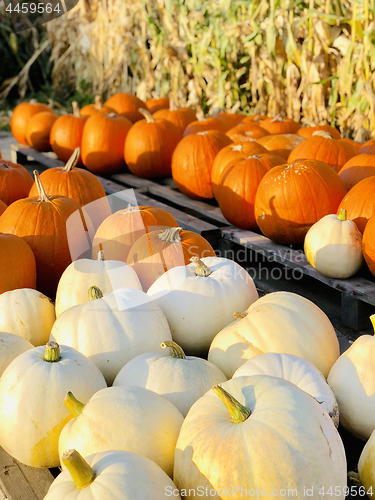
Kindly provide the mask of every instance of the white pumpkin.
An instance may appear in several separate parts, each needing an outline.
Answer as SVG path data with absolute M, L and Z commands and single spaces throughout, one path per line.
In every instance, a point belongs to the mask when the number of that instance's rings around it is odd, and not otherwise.
M 196 257 L 192 257 L 192 263 L 186 266 L 179 266 L 169 270 L 159 278 L 149 289 L 147 293 L 162 309 L 169 323 L 174 341 L 182 347 L 187 354 L 205 356 L 213 339 L 218 332 L 232 321 L 234 312 L 246 309 L 259 297 L 253 281 L 245 269 L 235 262 L 225 258 L 213 257 L 207 257 L 200 260 Z
M 104 294 L 108 293 L 116 289 L 126 287 L 141 290 L 143 289 L 136 273 L 131 266 L 119 261 L 105 261 L 102 250 L 99 254 L 98 260 L 80 259 L 73 262 L 68 266 L 62 275 L 59 282 L 56 295 L 55 308 L 57 317 L 65 310 L 76 305 L 83 304 L 89 302 L 88 290 L 92 286 L 96 286 L 101 289 Z
M 357 226 L 354 222 L 346 219 L 346 209 L 341 209 L 340 215 L 331 214 L 324 217 L 314 224 L 308 231 L 305 237 L 304 248 L 306 256 L 310 264 L 320 273 L 325 276 L 333 278 L 344 279 L 354 275 L 362 266 L 364 261 L 362 249 L 362 235 Z
M 234 500 L 244 499 L 243 489 L 249 496 L 279 498 L 287 495 L 300 499 L 308 497 L 305 492 L 312 489 L 311 497 L 317 500 L 322 497 L 319 491 L 337 488 L 337 498 L 345 499 L 344 488 L 347 483 L 346 459 L 343 443 L 332 421 L 324 409 L 310 396 L 291 383 L 279 378 L 261 375 L 249 377 L 238 377 L 228 381 L 208 392 L 193 405 L 182 426 L 176 447 L 174 471 L 174 481 L 184 499 L 194 499 L 196 492 L 208 488 L 209 494 L 204 498 L 212 499 L 229 497 Z
M 358 464 L 358 471 L 359 475 L 360 483 L 363 487 L 368 497 L 372 498 L 375 494 L 375 429 L 371 434 L 370 438 L 366 443 L 361 453 Z
M 26 339 L 34 346 L 38 346 L 45 345 L 48 341 L 51 329 L 55 319 L 55 311 L 54 306 L 51 300 L 43 294 L 33 289 L 18 289 L 6 292 L 0 295 L 0 331 L 11 333 L 18 335 Z
M 328 377 L 328 382 L 334 393 L 340 409 L 340 424 L 347 430 L 355 436 L 363 440 L 367 440 L 375 428 L 375 337 L 368 335 L 361 335 L 340 357 L 332 367 Z M 373 322 L 375 316 L 371 316 Z
M 59 465 L 58 441 L 60 432 L 72 416 L 64 404 L 65 395 L 70 390 L 74 391 L 81 400 L 86 402 L 95 392 L 107 386 L 102 375 L 95 365 L 71 347 L 59 346 L 55 343 L 50 343 L 45 347 L 37 347 L 29 350 L 20 355 L 7 367 L 0 380 L 0 445 L 12 456 L 24 464 L 34 467 L 55 467 Z
M 267 375 L 281 378 L 294 384 L 309 394 L 320 403 L 332 419 L 337 429 L 339 422 L 339 409 L 333 392 L 322 373 L 310 362 L 300 357 L 289 354 L 266 353 L 257 356 L 247 361 L 237 369 L 232 378 L 243 376 L 262 375 Z
M 165 340 L 171 340 L 171 335 L 167 320 L 159 307 L 143 292 L 139 290 L 128 288 L 119 289 L 102 296 L 101 291 L 92 286 L 92 295 L 100 297 L 85 304 L 75 306 L 64 311 L 57 319 L 53 326 L 51 333 L 51 339 L 61 344 L 73 347 L 86 356 L 101 370 L 108 384 L 112 384 L 116 376 L 125 363 L 137 355 L 149 352 L 164 352 L 159 344 Z
M 0 377 L 10 363 L 18 356 L 24 352 L 35 347 L 29 342 L 20 336 L 8 333 L 0 332 Z
M 162 347 L 169 347 L 173 350 L 171 356 L 149 353 L 135 357 L 124 366 L 115 379 L 113 386 L 128 385 L 142 387 L 154 391 L 169 400 L 185 417 L 193 403 L 215 385 L 227 380 L 224 374 L 213 364 L 201 358 L 190 356 L 186 357 L 184 351 L 173 341 L 162 342 Z
M 219 332 L 211 344 L 208 359 L 221 369 L 228 378 L 247 360 L 264 353 L 269 352 L 294 354 L 307 360 L 314 364 L 322 374 L 327 377 L 330 369 L 339 356 L 339 344 L 334 328 L 326 315 L 313 303 L 304 297 L 288 292 L 274 292 L 264 296 L 250 306 L 245 313 L 238 314 L 238 319 Z
M 173 492 L 173 498 L 181 499 L 176 486 L 164 471 L 153 462 L 145 457 L 134 453 L 123 451 L 110 451 L 93 454 L 84 459 L 76 450 L 71 450 L 62 457 L 62 461 L 68 469 L 63 471 L 52 483 L 44 500 L 78 500 L 82 499 L 89 500 L 102 500 L 106 498 L 113 500 L 164 500 L 170 496 L 169 492 Z
M 109 450 L 118 450 L 129 451 L 143 455 L 157 463 L 170 477 L 172 475 L 175 446 L 183 419 L 181 414 L 174 405 L 161 396 L 149 390 L 138 387 L 112 387 L 97 392 L 84 407 L 76 402 L 69 394 L 66 403 L 75 412 L 76 418 L 68 423 L 62 431 L 60 436 L 59 445 L 60 457 L 68 450 L 74 448 L 83 456 Z

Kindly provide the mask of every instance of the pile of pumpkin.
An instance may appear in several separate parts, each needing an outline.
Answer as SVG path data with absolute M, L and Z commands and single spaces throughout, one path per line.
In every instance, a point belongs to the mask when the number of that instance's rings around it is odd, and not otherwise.
M 225 218 L 234 226 L 245 229 L 260 229 L 264 235 L 276 242 L 284 244 L 302 244 L 309 228 L 326 216 L 337 213 L 342 224 L 334 223 L 327 232 L 329 221 L 320 222 L 306 241 L 305 252 L 310 262 L 321 274 L 336 278 L 349 278 L 361 268 L 364 256 L 371 272 L 375 275 L 375 217 L 364 234 L 367 221 L 375 215 L 374 191 L 375 187 L 375 139 L 362 144 L 346 139 L 341 139 L 338 131 L 329 125 L 316 126 L 312 123 L 303 127 L 291 119 L 281 117 L 247 116 L 241 113 L 222 113 L 199 121 L 191 108 L 177 108 L 166 98 L 143 101 L 129 94 L 118 93 L 107 100 L 103 106 L 98 96 L 95 104 L 80 108 L 73 102 L 73 114 L 58 117 L 49 106 L 36 103 L 23 103 L 14 110 L 11 126 L 16 139 L 41 151 L 53 150 L 61 160 L 67 161 L 78 146 L 82 149 L 82 155 L 76 162 L 95 174 L 109 174 L 123 169 L 127 165 L 132 174 L 147 178 L 172 176 L 179 190 L 186 195 L 196 199 L 216 199 Z

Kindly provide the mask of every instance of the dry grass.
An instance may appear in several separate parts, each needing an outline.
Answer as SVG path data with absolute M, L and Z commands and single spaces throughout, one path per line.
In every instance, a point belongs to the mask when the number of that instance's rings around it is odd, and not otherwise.
M 186 103 L 201 111 L 209 109 L 212 114 L 220 109 L 237 107 L 246 112 L 276 114 L 281 112 L 298 120 L 303 116 L 318 123 L 329 122 L 339 127 L 346 136 L 351 133 L 356 140 L 363 140 L 375 134 L 375 99 L 373 73 L 375 66 L 375 33 L 374 24 L 375 0 L 252 0 L 137 0 L 89 0 L 81 0 L 76 9 L 46 26 L 52 43 L 53 73 L 54 84 L 59 85 L 64 81 L 77 86 L 81 80 L 93 82 L 93 91 L 106 95 L 121 91 L 134 93 L 143 99 L 156 95 L 164 96 L 171 92 L 178 103 Z

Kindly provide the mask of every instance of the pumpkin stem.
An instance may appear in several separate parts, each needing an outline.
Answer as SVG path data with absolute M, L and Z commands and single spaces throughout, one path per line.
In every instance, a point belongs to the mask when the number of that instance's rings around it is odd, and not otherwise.
M 208 131 L 200 131 L 202 132 L 197 132 L 196 136 L 197 135 L 206 135 L 210 132 Z
M 259 116 L 261 115 L 254 115 L 253 121 L 257 122 L 261 122 L 264 120 Z
M 82 456 L 77 451 L 73 449 L 63 454 L 62 459 L 63 464 L 65 465 L 71 475 L 74 482 L 77 488 L 81 489 L 86 487 L 90 485 L 94 480 L 96 476 L 94 471 Z
M 174 102 L 173 97 L 171 94 L 169 97 L 169 108 L 172 112 L 173 111 L 177 110 L 177 108 Z
M 301 122 L 309 126 L 310 127 L 316 127 L 317 125 L 314 121 L 304 117 L 301 120 Z
M 91 301 L 103 298 L 103 293 L 101 289 L 96 286 L 91 286 L 88 291 L 89 302 L 90 301 Z
M 10 169 L 10 167 L 6 164 L 0 161 L 0 166 L 4 167 L 6 169 Z
M 177 359 L 182 359 L 186 360 L 187 359 L 185 354 L 183 350 L 178 344 L 173 341 L 165 341 L 160 344 L 162 348 L 166 348 L 170 347 L 172 349 L 172 353 L 171 357 Z
M 157 237 L 163 241 L 171 242 L 172 243 L 181 242 L 180 232 L 183 230 L 180 226 L 176 228 L 169 228 L 167 229 L 162 233 Z
M 69 391 L 65 397 L 64 400 L 64 404 L 68 409 L 72 415 L 76 418 L 81 414 L 85 406 L 85 405 L 75 398 L 73 394 Z
M 75 101 L 72 102 L 73 113 L 74 117 L 78 117 L 78 119 L 81 115 L 80 116 L 80 111 L 78 103 Z
M 45 190 L 40 179 L 40 178 L 39 174 L 37 170 L 34 170 L 33 172 L 35 180 L 35 182 L 38 192 L 38 200 L 43 202 L 50 201 L 50 199 L 47 195 Z
M 243 145 L 241 144 L 237 144 L 232 146 L 232 151 L 242 151 L 243 147 Z
M 358 486 L 361 486 L 362 484 L 361 482 L 359 473 L 357 473 L 353 471 L 349 471 L 346 476 Z
M 130 204 L 128 204 L 128 206 L 122 214 L 124 214 L 130 212 L 134 213 L 135 212 L 139 212 L 140 210 L 139 206 L 133 206 Z
M 248 314 L 247 312 L 237 312 L 233 313 L 233 316 L 237 319 L 241 319 L 245 318 Z
M 337 217 L 338 220 L 342 221 L 346 221 L 347 219 L 347 213 L 346 209 L 340 209 L 340 213 Z
M 274 117 L 271 119 L 270 123 L 273 123 L 277 121 L 284 121 L 281 116 L 281 113 L 278 114 Z
M 252 155 L 247 158 L 245 159 L 254 159 L 258 160 L 262 158 L 261 157 L 257 155 Z
M 44 360 L 48 362 L 56 362 L 60 360 L 60 349 L 59 345 L 55 342 L 51 341 L 46 344 L 46 346 L 44 356 Z
M 95 98 L 95 106 L 94 106 L 96 110 L 101 110 L 102 108 L 102 99 L 100 95 L 96 95 Z
M 112 112 L 108 114 L 105 116 L 108 118 L 115 118 L 117 114 L 114 112 Z
M 251 411 L 240 403 L 235 398 L 219 385 L 215 385 L 212 389 L 215 393 L 227 407 L 232 417 L 232 423 L 242 423 L 248 419 L 251 414 Z
M 195 275 L 198 276 L 204 277 L 208 277 L 212 272 L 209 267 L 204 264 L 204 262 L 197 257 L 195 256 L 194 256 L 190 258 L 190 261 L 194 263 L 197 267 L 195 271 Z
M 319 136 L 328 139 L 333 139 L 333 136 L 327 132 L 322 130 L 318 130 L 318 131 L 313 132 L 312 136 Z
M 151 113 L 147 110 L 143 108 L 139 108 L 138 110 L 146 119 L 148 124 L 149 123 L 155 123 L 155 122 L 154 118 L 153 118 Z
M 35 99 L 31 99 L 29 102 L 29 104 L 35 105 L 36 103 L 37 105 L 37 100 Z
M 372 325 L 374 329 L 374 336 L 375 334 L 375 314 L 374 314 L 370 316 L 370 318 Z
M 79 147 L 77 147 L 74 151 L 72 155 L 69 159 L 65 166 L 62 170 L 65 172 L 69 172 L 73 170 L 78 162 L 80 157 L 81 151 Z
M 100 250 L 98 253 L 98 261 L 102 261 L 106 260 L 104 258 L 104 254 L 103 250 Z

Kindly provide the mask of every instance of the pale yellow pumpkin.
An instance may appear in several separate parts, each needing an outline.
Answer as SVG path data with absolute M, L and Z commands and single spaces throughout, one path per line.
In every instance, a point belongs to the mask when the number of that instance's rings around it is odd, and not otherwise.
M 33 348 L 34 346 L 24 338 L 17 335 L 12 334 L 8 333 L 0 332 L 0 377 L 8 365 L 19 355 L 28 350 Z
M 294 497 L 300 499 L 307 498 L 306 489 L 313 490 L 312 499 L 322 498 L 321 489 L 338 488 L 337 499 L 345 499 L 344 488 L 347 484 L 345 451 L 340 437 L 328 414 L 312 397 L 289 382 L 280 378 L 259 375 L 250 377 L 237 377 L 222 384 L 209 391 L 192 406 L 182 426 L 176 446 L 174 472 L 174 481 L 179 489 L 182 497 L 191 500 L 198 496 L 197 492 L 209 488 L 204 498 L 212 500 L 225 499 L 242 500 L 245 496 L 244 489 L 248 495 L 258 499 L 266 496 L 270 498 Z
M 366 443 L 361 453 L 358 464 L 358 471 L 359 475 L 360 483 L 367 495 L 370 498 L 375 496 L 375 429 L 371 435 L 369 439 Z
M 346 219 L 346 209 L 341 209 L 340 215 L 333 214 L 325 216 L 313 225 L 308 231 L 305 237 L 304 246 L 304 251 L 309 262 L 317 271 L 325 276 L 333 278 L 344 279 L 353 275 L 362 267 L 364 260 L 362 250 L 362 235 L 358 228 L 354 222 Z
M 243 313 L 236 315 L 237 319 L 218 333 L 211 344 L 208 359 L 221 369 L 228 378 L 247 360 L 265 352 L 287 353 L 299 356 L 313 363 L 324 376 L 328 376 L 329 371 L 339 356 L 339 343 L 334 329 L 328 317 L 314 303 L 303 297 L 289 292 L 275 292 L 266 295 L 255 302 Z

